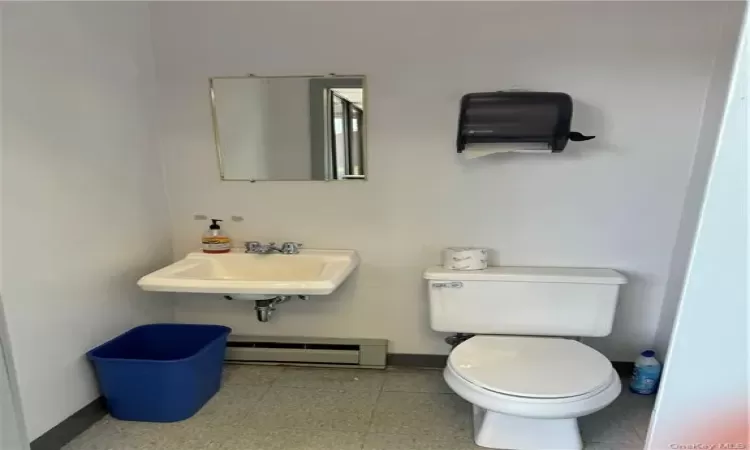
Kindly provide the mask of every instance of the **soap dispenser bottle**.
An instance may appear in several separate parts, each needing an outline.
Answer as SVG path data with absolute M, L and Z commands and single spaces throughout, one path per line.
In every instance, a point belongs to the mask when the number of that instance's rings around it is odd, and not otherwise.
M 228 235 L 223 233 L 218 222 L 222 222 L 222 220 L 216 219 L 211 219 L 212 223 L 202 237 L 202 242 L 203 252 L 213 254 L 230 252 L 231 248 L 231 241 Z

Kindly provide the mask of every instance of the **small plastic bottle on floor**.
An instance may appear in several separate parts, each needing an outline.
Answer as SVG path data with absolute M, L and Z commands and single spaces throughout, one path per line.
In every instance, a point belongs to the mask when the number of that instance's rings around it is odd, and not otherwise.
M 661 372 L 661 363 L 655 357 L 655 352 L 652 350 L 647 350 L 642 352 L 636 360 L 630 385 L 630 391 L 642 395 L 650 395 L 656 392 Z

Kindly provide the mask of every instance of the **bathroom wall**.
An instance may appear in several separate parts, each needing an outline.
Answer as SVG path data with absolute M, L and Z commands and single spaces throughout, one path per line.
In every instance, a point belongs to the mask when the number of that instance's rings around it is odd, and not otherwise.
M 4 318 L 2 312 L 2 306 L 0 303 L 0 318 L 3 322 L 0 325 L 0 367 L 0 448 L 11 450 L 17 449 L 21 450 L 26 449 L 27 444 L 25 434 L 25 427 L 22 422 L 22 415 L 20 409 L 20 402 L 17 391 L 17 384 L 14 370 L 10 356 L 6 351 L 9 347 L 6 341 L 6 336 L 3 332 L 5 325 Z
M 171 245 L 159 156 L 149 143 L 154 79 L 147 5 L 134 3 L 16 3 L 3 4 L 2 27 L 3 160 L 2 171 L 2 250 L 3 254 L 2 295 L 28 437 L 33 440 L 100 395 L 84 352 L 139 323 L 172 320 L 171 298 L 143 293 L 136 287 L 137 278 L 167 263 L 171 256 Z
M 28 446 L 20 405 L 20 397 L 18 391 L 18 386 L 12 351 L 10 344 L 2 298 L 2 268 L 3 258 L 0 258 L 0 449 L 14 449 L 25 450 Z M 2 114 L 2 108 L 0 108 L 0 194 L 2 190 L 2 160 L 3 125 Z M 2 82 L 2 65 L 3 61 L 2 54 L 2 23 L 3 8 L 0 4 L 0 86 Z M 2 232 L 2 216 L 3 208 L 0 207 L 0 235 Z M 0 89 L 0 105 L 2 105 L 2 89 Z M 0 239 L 0 255 L 2 255 L 2 239 Z
M 297 3 L 152 3 L 151 8 L 159 103 L 158 140 L 164 159 L 176 259 L 196 248 L 205 223 L 191 221 L 195 212 L 220 218 L 242 214 L 246 221 L 226 225 L 236 240 L 299 240 L 311 247 L 357 248 L 363 260 L 358 272 L 334 295 L 283 304 L 271 323 L 256 323 L 251 304 L 225 301 L 215 296 L 180 295 L 178 321 L 224 323 L 245 334 L 388 337 L 393 353 L 446 353 L 449 349 L 429 327 L 422 269 L 438 263 L 440 248 L 451 245 L 484 245 L 495 249 L 494 264 L 611 267 L 623 271 L 631 279 L 622 294 L 612 335 L 588 341 L 614 360 L 629 360 L 654 341 L 674 246 L 697 145 L 703 107 L 715 68 L 715 54 L 735 42 L 737 32 L 722 34 L 722 28 L 743 6 L 739 3 L 705 2 L 583 2 Z M 362 73 L 368 76 L 368 182 L 221 183 L 217 173 L 206 88 L 208 76 L 247 73 L 276 74 Z M 511 88 L 570 92 L 575 100 L 574 129 L 599 136 L 592 142 L 572 144 L 559 155 L 502 155 L 465 162 L 455 152 L 455 131 L 459 100 L 464 93 Z
M 697 148 L 686 193 L 677 235 L 673 249 L 663 303 L 655 337 L 654 348 L 661 360 L 666 355 L 675 318 L 682 294 L 689 261 L 702 206 L 706 187 L 716 147 L 718 133 L 721 123 L 731 75 L 732 65 L 736 51 L 736 45 L 728 45 L 722 47 L 714 56 L 714 72 L 709 85 L 704 106 Z M 737 13 L 728 20 L 723 29 L 724 39 L 730 40 L 736 36 L 744 15 Z M 739 4 L 747 6 L 745 1 Z
M 750 447 L 750 425 L 748 375 L 748 266 L 748 84 L 750 61 L 750 16 L 746 11 L 743 36 L 737 56 L 730 90 L 700 218 L 681 302 L 676 316 L 674 330 L 646 444 L 646 449 L 657 450 L 668 448 L 725 448 L 744 449 Z M 698 367 L 702 362 L 705 370 L 708 357 L 711 362 L 710 374 Z

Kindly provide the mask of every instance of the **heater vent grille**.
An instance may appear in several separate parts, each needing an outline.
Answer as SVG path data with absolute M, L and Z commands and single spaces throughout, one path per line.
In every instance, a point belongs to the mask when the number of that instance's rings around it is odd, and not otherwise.
M 295 365 L 384 368 L 386 364 L 387 346 L 387 340 L 381 339 L 353 339 L 331 338 L 265 336 L 248 336 L 234 335 L 229 338 L 225 360 L 234 363 L 269 363 Z

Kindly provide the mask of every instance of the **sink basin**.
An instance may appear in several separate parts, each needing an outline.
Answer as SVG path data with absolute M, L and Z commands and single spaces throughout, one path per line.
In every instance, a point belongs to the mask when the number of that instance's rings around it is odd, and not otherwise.
M 143 277 L 137 283 L 143 289 L 149 291 L 208 293 L 231 295 L 242 295 L 241 298 L 249 300 L 272 297 L 278 295 L 324 295 L 332 293 L 351 273 L 358 266 L 359 258 L 354 250 L 327 250 L 305 249 L 294 255 L 278 254 L 249 254 L 240 249 L 233 249 L 230 253 L 220 254 L 210 254 L 199 252 L 190 253 L 183 259 Z

